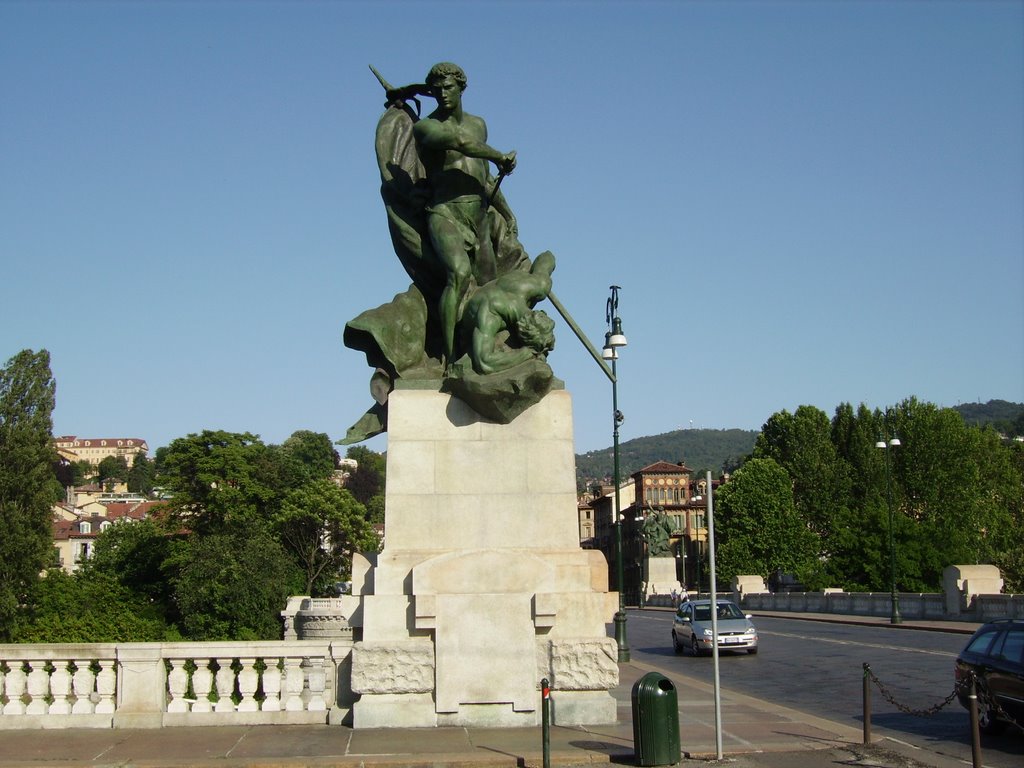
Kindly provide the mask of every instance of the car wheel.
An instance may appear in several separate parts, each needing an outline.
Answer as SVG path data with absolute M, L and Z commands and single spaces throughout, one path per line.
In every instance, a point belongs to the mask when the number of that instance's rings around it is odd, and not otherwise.
M 701 654 L 700 648 L 699 648 L 697 639 L 694 635 L 691 639 L 691 652 L 694 657 L 700 656 Z
M 672 640 L 674 652 L 678 654 L 682 653 L 684 649 L 680 642 L 678 637 L 674 630 L 672 632 Z
M 754 647 L 752 648 L 747 649 L 747 653 L 751 655 L 754 655 L 758 653 L 758 647 Z

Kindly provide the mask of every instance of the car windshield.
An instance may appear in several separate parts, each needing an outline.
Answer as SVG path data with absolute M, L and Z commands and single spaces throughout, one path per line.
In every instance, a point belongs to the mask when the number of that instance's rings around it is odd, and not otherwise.
M 735 604 L 729 603 L 724 603 L 717 606 L 718 613 L 717 617 L 719 620 L 732 619 L 743 619 L 744 615 Z M 695 606 L 695 619 L 698 621 L 711 621 L 711 609 L 709 605 Z

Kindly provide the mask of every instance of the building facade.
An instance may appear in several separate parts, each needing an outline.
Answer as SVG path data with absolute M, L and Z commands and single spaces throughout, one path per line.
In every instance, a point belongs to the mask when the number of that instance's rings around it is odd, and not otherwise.
M 106 438 L 81 438 L 72 435 L 58 437 L 54 439 L 55 446 L 62 457 L 71 462 L 86 461 L 97 467 L 103 459 L 112 456 L 125 458 L 127 464 L 130 468 L 138 454 L 146 455 L 148 451 L 148 445 L 145 440 L 128 437 Z
M 688 591 L 697 592 L 709 589 L 706 509 L 708 492 L 706 477 L 695 478 L 693 471 L 682 462 L 674 463 L 660 461 L 638 470 L 619 489 L 619 499 L 621 514 L 623 591 L 627 605 L 638 605 L 643 587 L 644 564 L 647 550 L 643 529 L 645 518 L 655 513 L 664 513 L 671 521 L 670 550 L 676 561 L 676 578 Z M 618 590 L 614 517 L 614 486 L 602 486 L 594 492 L 591 498 L 581 504 L 581 545 L 603 551 L 609 563 L 610 589 Z M 584 538 L 584 511 L 588 505 L 593 513 L 593 535 L 589 540 Z

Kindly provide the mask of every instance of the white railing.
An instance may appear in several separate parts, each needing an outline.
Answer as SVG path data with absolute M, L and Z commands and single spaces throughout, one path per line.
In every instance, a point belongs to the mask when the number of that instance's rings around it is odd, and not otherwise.
M 337 669 L 351 653 L 351 641 L 271 641 L 249 642 L 0 645 L 0 729 L 50 727 L 153 727 L 190 725 L 340 723 L 348 714 L 350 696 L 337 694 L 348 689 L 344 680 L 339 687 Z

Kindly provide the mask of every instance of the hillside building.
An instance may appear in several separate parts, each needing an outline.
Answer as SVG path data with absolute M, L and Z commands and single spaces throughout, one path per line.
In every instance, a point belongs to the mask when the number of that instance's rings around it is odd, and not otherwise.
M 94 466 L 98 466 L 103 459 L 112 456 L 125 458 L 127 464 L 130 468 L 138 454 L 146 455 L 148 451 L 148 445 L 144 439 L 128 437 L 104 438 L 81 438 L 72 435 L 58 437 L 54 439 L 55 446 L 62 458 L 70 462 L 87 461 Z

